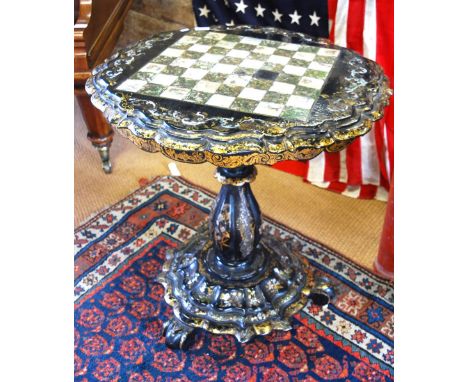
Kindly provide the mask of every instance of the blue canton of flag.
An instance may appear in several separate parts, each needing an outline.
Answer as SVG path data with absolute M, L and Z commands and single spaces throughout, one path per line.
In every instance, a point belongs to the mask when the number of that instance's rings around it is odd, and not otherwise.
M 197 24 L 199 26 L 224 25 L 229 26 L 239 25 L 272 26 L 289 30 L 302 32 L 317 37 L 329 37 L 328 24 L 328 17 L 327 0 L 208 0 L 193 0 L 193 8 Z

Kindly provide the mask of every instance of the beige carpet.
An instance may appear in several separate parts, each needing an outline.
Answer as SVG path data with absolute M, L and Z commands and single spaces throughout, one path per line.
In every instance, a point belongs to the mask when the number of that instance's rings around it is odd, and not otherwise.
M 301 178 L 266 166 L 258 166 L 258 176 L 252 187 L 264 214 L 332 248 L 370 270 L 377 252 L 386 204 L 378 201 L 358 200 L 346 197 L 324 190 L 303 182 Z M 151 179 L 156 176 L 170 174 L 168 167 L 169 159 L 161 155 L 143 152 L 116 132 L 111 151 L 113 170 L 112 174 L 106 176 L 102 171 L 98 154 L 86 138 L 86 128 L 79 110 L 75 103 L 75 226 L 108 205 L 115 203 L 139 187 L 139 179 Z M 184 179 L 217 193 L 221 185 L 213 178 L 214 166 L 209 164 L 195 165 L 176 163 Z

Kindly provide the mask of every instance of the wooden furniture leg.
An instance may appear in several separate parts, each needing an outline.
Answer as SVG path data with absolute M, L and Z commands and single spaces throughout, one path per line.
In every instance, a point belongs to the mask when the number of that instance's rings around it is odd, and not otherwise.
M 394 192 L 393 179 L 392 179 L 384 224 L 382 232 L 378 255 L 374 263 L 374 269 L 376 273 L 385 278 L 393 280 L 394 276 Z
M 107 174 L 111 173 L 112 167 L 110 160 L 109 153 L 110 148 L 113 138 L 114 131 L 105 119 L 101 112 L 92 105 L 89 97 L 83 89 L 75 89 L 75 95 L 77 100 L 84 120 L 88 130 L 87 137 L 98 151 L 101 158 L 103 171 Z

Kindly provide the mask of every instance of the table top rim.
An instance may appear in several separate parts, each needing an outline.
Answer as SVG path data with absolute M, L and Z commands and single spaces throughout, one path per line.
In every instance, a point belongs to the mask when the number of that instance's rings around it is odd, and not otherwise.
M 349 60 L 354 59 L 369 72 L 373 87 L 370 101 L 366 89 L 361 89 L 359 95 L 363 98 L 351 103 L 356 96 L 342 91 L 341 97 L 349 97 L 343 100 L 336 99 L 327 100 L 329 107 L 341 108 L 341 118 L 338 110 L 336 119 L 315 124 L 296 121 L 281 121 L 249 116 L 236 119 L 230 118 L 218 118 L 203 112 L 189 118 L 178 111 L 171 113 L 154 113 L 156 103 L 122 92 L 118 95 L 109 90 L 114 78 L 119 77 L 119 67 L 115 63 L 126 59 L 131 60 L 138 54 L 144 54 L 145 50 L 161 41 L 167 40 L 175 34 L 185 33 L 195 29 L 183 29 L 179 31 L 163 32 L 138 42 L 119 51 L 93 70 L 93 76 L 88 79 L 86 88 L 94 105 L 102 111 L 112 126 L 144 150 L 152 152 L 160 151 L 173 159 L 185 162 L 200 163 L 207 161 L 222 167 L 235 167 L 247 164 L 271 164 L 288 159 L 311 159 L 324 150 L 331 151 L 339 151 L 355 138 L 368 132 L 374 122 L 383 116 L 383 111 L 391 94 L 388 81 L 379 65 L 354 53 L 347 49 L 330 44 L 325 39 L 308 36 L 298 32 L 292 32 L 269 27 L 236 26 L 238 27 L 206 27 L 197 29 L 225 32 L 229 31 L 248 36 L 257 33 L 273 33 L 288 39 L 294 38 L 304 42 L 318 44 L 328 48 L 335 48 L 345 52 Z M 144 112 L 149 110 L 138 106 L 146 102 L 152 108 L 150 112 L 158 117 L 151 121 Z M 184 126 L 205 126 L 205 130 L 184 129 Z M 229 136 L 232 129 L 230 123 L 236 126 L 235 135 Z M 325 128 L 326 124 L 333 122 L 333 128 Z M 360 101 L 364 106 L 356 107 Z M 362 82 L 364 77 L 356 78 Z

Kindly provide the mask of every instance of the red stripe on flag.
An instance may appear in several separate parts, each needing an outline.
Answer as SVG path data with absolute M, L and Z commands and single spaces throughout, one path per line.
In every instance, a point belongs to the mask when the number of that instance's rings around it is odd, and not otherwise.
M 377 41 L 376 60 L 383 68 L 390 81 L 390 86 L 393 90 L 394 84 L 394 6 L 393 1 L 381 0 L 377 0 L 376 4 L 377 18 Z M 389 107 L 386 108 L 384 120 L 386 127 L 387 141 L 388 157 L 390 164 L 390 174 L 387 174 L 387 181 L 391 179 L 393 175 L 393 168 L 394 162 L 393 155 L 394 133 L 393 135 L 394 121 L 393 97 L 391 97 Z M 384 128 L 382 123 L 382 133 Z
M 329 38 L 333 43 L 334 41 L 335 21 L 335 18 L 337 6 L 337 1 L 339 0 L 328 0 L 328 16 L 329 20 L 332 20 L 332 26 L 329 33 Z
M 373 185 L 361 185 L 359 196 L 360 199 L 374 199 L 376 195 L 378 186 Z
M 327 188 L 327 189 L 338 193 L 342 193 L 346 188 L 347 187 L 346 183 L 338 182 L 331 182 Z
M 324 152 L 325 158 L 324 181 L 327 182 L 335 182 L 339 180 L 340 176 L 340 152 Z
M 365 0 L 349 0 L 348 12 L 347 29 L 347 34 L 346 38 L 347 42 L 347 47 L 358 52 L 359 54 L 363 55 L 363 48 L 364 44 L 363 39 L 364 24 L 365 8 Z
M 347 34 L 346 39 L 348 48 L 354 50 L 360 54 L 363 54 L 363 35 L 364 27 L 365 5 L 365 0 L 349 0 L 347 26 Z M 353 143 L 347 146 L 346 151 L 346 163 L 348 179 L 347 183 L 351 185 L 358 185 L 362 183 L 361 148 L 360 138 L 357 138 Z
M 274 168 L 303 177 L 307 177 L 308 165 L 308 160 L 307 162 L 303 161 L 299 161 L 285 160 L 287 161 L 282 161 L 277 163 L 273 165 Z

